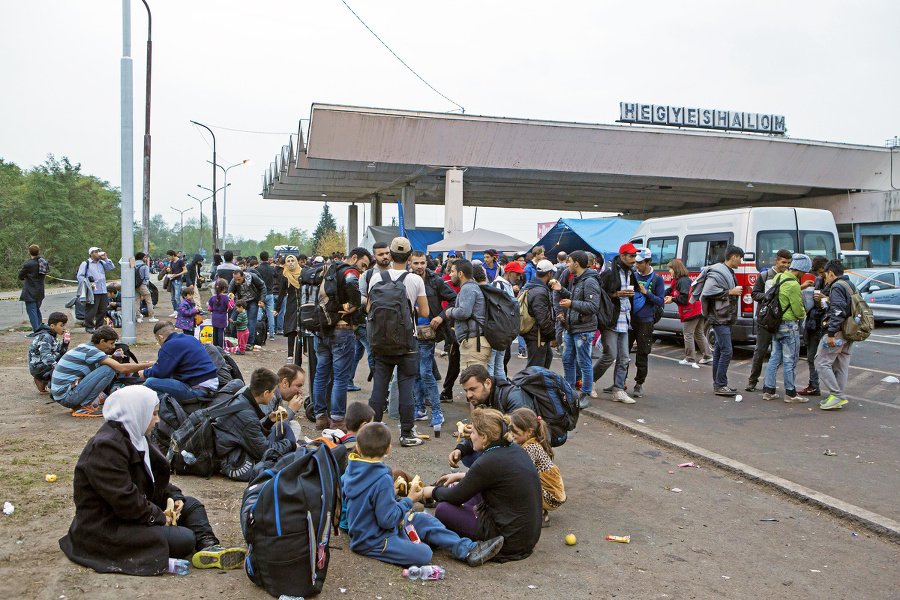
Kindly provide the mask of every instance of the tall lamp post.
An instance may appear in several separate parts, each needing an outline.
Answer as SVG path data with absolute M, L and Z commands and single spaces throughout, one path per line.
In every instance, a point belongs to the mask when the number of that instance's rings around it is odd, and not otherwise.
M 211 134 L 213 142 L 213 158 L 212 162 L 213 166 L 212 189 L 212 228 L 213 246 L 215 247 L 216 241 L 218 238 L 217 205 L 216 200 L 216 168 L 217 164 L 216 159 L 216 145 L 214 133 L 212 131 L 209 127 L 198 122 L 191 120 L 190 122 L 196 125 L 203 127 Z M 201 229 L 201 237 L 202 235 L 202 227 Z
M 121 254 L 119 263 L 121 275 L 123 308 L 122 341 L 128 344 L 136 343 L 134 304 L 134 272 L 132 259 L 134 253 L 133 176 L 133 68 L 131 54 L 131 21 L 130 0 L 122 0 L 123 46 L 120 62 L 120 98 L 121 198 L 120 206 L 121 222 L 120 228 L 121 242 Z
M 213 200 L 213 207 L 215 207 L 215 198 L 216 192 L 226 188 L 227 186 L 223 186 L 217 190 L 210 190 L 198 184 L 199 188 L 212 192 L 212 195 L 202 199 L 196 197 L 190 194 L 186 194 L 190 197 L 199 202 L 200 206 L 200 247 L 203 248 L 203 229 L 202 216 L 203 218 L 202 210 L 203 202 L 212 198 Z M 215 246 L 215 232 L 213 235 L 213 246 Z
M 221 239 L 219 243 L 219 247 L 223 252 L 225 251 L 226 225 L 226 212 L 227 190 L 225 189 L 223 193 L 222 220 L 222 228 Z M 227 188 L 227 171 L 234 167 L 248 164 L 252 161 L 250 159 L 246 159 L 241 162 L 230 166 L 226 168 L 221 165 L 213 165 L 223 170 L 224 174 L 223 182 Z
M 183 220 L 183 213 L 189 211 L 193 209 L 193 206 L 183 210 L 169 206 L 174 210 L 180 213 L 180 220 L 181 242 L 181 248 L 184 252 L 184 241 Z
M 146 65 L 145 116 L 145 126 L 143 156 L 143 187 L 142 210 L 142 251 L 149 254 L 150 195 L 151 140 L 150 131 L 151 82 L 152 42 L 151 38 L 152 28 L 152 18 L 150 9 L 146 0 L 141 0 L 146 8 L 148 16 L 148 29 Z

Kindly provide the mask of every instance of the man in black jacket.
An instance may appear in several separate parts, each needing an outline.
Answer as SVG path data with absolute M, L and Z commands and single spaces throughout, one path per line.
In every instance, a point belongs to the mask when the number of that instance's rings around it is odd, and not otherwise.
M 600 281 L 596 271 L 588 268 L 588 254 L 578 249 L 569 255 L 569 269 L 573 276 L 571 289 L 565 289 L 558 280 L 551 288 L 562 298 L 558 304 L 565 310 L 564 320 L 565 330 L 563 359 L 565 376 L 568 383 L 575 389 L 576 379 L 576 361 L 580 367 L 583 375 L 581 391 L 582 396 L 580 404 L 581 408 L 587 408 L 592 388 L 591 371 L 591 347 L 594 333 L 597 329 L 597 316 L 600 306 Z
M 275 330 L 274 305 L 275 291 L 275 268 L 270 264 L 268 251 L 261 251 L 259 257 L 259 264 L 254 268 L 265 284 L 268 292 L 264 298 L 264 308 L 266 312 L 268 336 L 269 340 L 274 340 Z
M 767 292 L 773 286 L 776 275 L 787 271 L 793 256 L 791 251 L 784 249 L 779 249 L 776 253 L 773 266 L 758 275 L 751 291 L 751 297 L 757 304 L 757 315 Z M 764 327 L 757 326 L 756 335 L 756 342 L 748 384 L 744 390 L 751 392 L 755 391 L 762 371 L 762 366 L 771 345 L 773 334 L 769 333 Z
M 38 245 L 32 244 L 29 248 L 30 259 L 23 264 L 18 275 L 18 279 L 23 282 L 23 288 L 19 300 L 24 302 L 32 329 L 32 333 L 36 333 L 43 323 L 40 308 L 45 295 L 45 278 L 49 270 L 49 265 L 46 260 L 40 257 L 40 249 Z
M 552 304 L 549 283 L 554 273 L 554 265 L 547 260 L 542 260 L 537 263 L 535 277 L 525 284 L 521 293 L 527 293 L 528 312 L 535 320 L 534 326 L 522 336 L 526 342 L 528 361 L 526 367 L 537 366 L 550 369 L 553 355 L 550 347 L 556 347 L 554 310 Z
M 426 267 L 426 257 L 423 251 L 413 251 L 410 257 L 410 264 L 413 272 L 424 280 L 429 312 L 429 316 L 418 323 L 428 322 L 435 335 L 434 339 L 427 340 L 419 339 L 419 366 L 414 388 L 416 419 L 424 419 L 426 415 L 426 408 L 429 404 L 432 408 L 430 427 L 440 427 L 444 420 L 442 414 L 439 389 L 434 374 L 434 355 L 435 345 L 452 333 L 445 317 L 445 309 L 442 309 L 442 302 L 448 302 L 448 307 L 456 302 L 456 294 L 445 280 Z
M 625 391 L 627 373 L 629 362 L 629 332 L 632 318 L 631 301 L 639 287 L 634 268 L 638 250 L 632 243 L 626 243 L 620 247 L 618 256 L 613 259 L 609 268 L 600 275 L 600 287 L 611 299 L 617 319 L 614 323 L 600 323 L 603 354 L 593 368 L 593 378 L 596 383 L 615 362 L 614 380 L 612 388 L 612 400 L 629 404 L 635 402 Z
M 228 295 L 234 300 L 244 300 L 247 304 L 248 325 L 249 331 L 247 344 L 249 349 L 255 345 L 255 332 L 259 308 L 264 307 L 264 299 L 268 293 L 265 283 L 256 272 L 251 269 L 247 271 L 235 270 L 228 290 Z
M 825 265 L 823 278 L 825 283 L 824 293 L 828 296 L 828 304 L 824 312 L 823 335 L 826 339 L 823 346 L 818 349 L 815 365 L 821 385 L 829 394 L 820 404 L 820 408 L 824 410 L 841 409 L 848 401 L 844 392 L 847 380 L 853 342 L 843 338 L 842 327 L 845 320 L 851 317 L 851 298 L 858 290 L 845 274 L 842 262 L 838 260 L 832 260 Z
M 818 255 L 812 258 L 812 273 L 816 275 L 816 279 L 801 284 L 801 290 L 813 287 L 813 299 L 812 308 L 807 313 L 805 324 L 805 338 L 809 375 L 809 383 L 806 389 L 797 390 L 800 396 L 820 396 L 819 379 L 815 365 L 815 361 L 823 333 L 822 323 L 825 312 L 822 305 L 822 300 L 827 297 L 824 293 L 825 284 L 824 275 L 824 268 L 829 260 L 824 256 Z

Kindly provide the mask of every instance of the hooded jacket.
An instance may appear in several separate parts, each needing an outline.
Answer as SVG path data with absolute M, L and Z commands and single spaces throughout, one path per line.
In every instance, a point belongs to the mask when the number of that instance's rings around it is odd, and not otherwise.
M 351 539 L 350 548 L 355 552 L 363 553 L 378 548 L 384 548 L 387 538 L 398 535 L 398 528 L 405 516 L 413 507 L 413 502 L 409 498 L 395 499 L 392 469 L 382 461 L 365 458 L 356 453 L 351 453 L 343 479 L 342 500 L 347 509 L 347 521 Z
M 457 294 L 450 286 L 447 281 L 442 278 L 432 271 L 426 269 L 425 276 L 423 277 L 429 309 L 429 319 L 433 319 L 439 316 L 444 317 L 443 322 L 436 332 L 435 344 L 447 338 L 452 337 L 452 332 L 449 321 L 444 313 L 443 303 L 451 304 L 455 302 Z
M 537 339 L 539 331 L 541 342 L 549 342 L 555 339 L 555 325 L 554 310 L 551 304 L 551 289 L 536 276 L 524 285 L 522 291 L 528 293 L 528 304 L 529 312 L 536 322 L 534 327 L 522 337 L 530 339 Z
M 572 280 L 571 290 L 564 287 L 558 292 L 560 298 L 572 300 L 572 304 L 565 312 L 565 327 L 567 332 L 571 334 L 592 333 L 598 329 L 598 322 L 597 317 L 600 307 L 600 295 L 601 291 L 600 278 L 595 270 L 589 268 Z
M 29 348 L 28 357 L 29 371 L 34 378 L 46 373 L 54 368 L 59 359 L 68 349 L 68 343 L 58 340 L 55 332 L 46 324 L 41 324 L 36 333 Z
M 849 279 L 846 275 L 842 275 L 833 281 L 831 285 L 825 287 L 824 292 L 829 297 L 829 303 L 827 308 L 824 312 L 824 331 L 826 336 L 833 337 L 841 330 L 843 322 L 849 317 L 851 310 L 851 299 L 852 293 L 857 293 L 857 288 Z M 845 284 L 839 284 L 840 280 L 846 282 Z
M 738 296 L 729 294 L 729 290 L 738 285 L 734 272 L 725 263 L 716 263 L 703 270 L 698 277 L 692 289 L 691 301 L 700 300 L 703 314 L 712 325 L 732 325 L 737 322 L 738 306 Z

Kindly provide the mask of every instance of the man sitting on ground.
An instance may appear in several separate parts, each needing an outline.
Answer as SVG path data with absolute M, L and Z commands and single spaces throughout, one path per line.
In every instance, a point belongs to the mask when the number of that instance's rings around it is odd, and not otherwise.
M 284 420 L 292 429 L 296 439 L 302 438 L 300 424 L 294 420 L 295 415 L 303 409 L 302 389 L 305 382 L 305 371 L 298 365 L 290 363 L 281 367 L 276 374 L 278 382 L 273 400 L 263 409 L 267 415 L 283 407 L 286 412 Z
M 100 326 L 92 335 L 90 343 L 81 344 L 70 350 L 59 360 L 53 372 L 50 386 L 51 396 L 54 400 L 72 411 L 74 417 L 102 417 L 102 404 L 106 397 L 104 390 L 108 388 L 117 374 L 129 374 L 153 367 L 153 363 L 120 363 L 109 356 L 114 350 L 119 336 L 111 326 Z
M 145 386 L 159 393 L 166 393 L 180 403 L 190 402 L 197 398 L 212 397 L 218 389 L 219 381 L 216 367 L 200 341 L 194 337 L 177 331 L 173 323 L 164 320 L 154 325 L 154 335 L 160 346 L 156 363 L 153 367 L 139 373 L 142 378 L 146 379 Z

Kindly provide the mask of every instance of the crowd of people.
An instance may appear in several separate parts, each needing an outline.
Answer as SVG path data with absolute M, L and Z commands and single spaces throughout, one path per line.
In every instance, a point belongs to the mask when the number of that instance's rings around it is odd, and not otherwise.
M 305 441 L 297 418 L 306 412 L 321 435 L 352 450 L 342 480 L 344 519 L 354 552 L 405 566 L 427 563 L 435 546 L 472 565 L 527 558 L 566 495 L 545 419 L 514 397 L 515 379 L 507 372 L 513 346 L 493 348 L 485 286 L 518 301 L 521 319 L 509 333 L 530 369 L 549 369 L 555 355 L 561 356 L 565 380 L 583 409 L 598 396 L 599 380 L 612 368 L 612 383 L 602 390 L 613 401 L 631 404 L 644 395 L 654 328 L 666 304 L 674 303 L 684 324 L 685 357 L 680 363 L 697 369 L 710 363 L 713 394 L 730 397 L 737 393 L 727 379 L 740 291 L 734 272 L 745 254 L 739 247 L 727 247 L 723 261 L 707 268 L 693 281 L 681 261 L 669 261 L 670 287 L 654 269 L 652 251 L 625 243 L 611 260 L 579 250 L 548 260 L 540 246 L 527 255 L 508 257 L 489 249 L 481 259 L 430 257 L 400 237 L 327 258 L 288 255 L 275 262 L 265 252 L 237 264 L 229 251 L 214 266 L 208 303 L 199 301 L 201 257 L 186 266 L 174 251 L 160 273 L 168 280 L 175 320 L 154 318 L 150 301 L 148 314 L 159 349 L 154 362 L 131 361 L 114 328 L 96 318 L 111 308 L 121 311 L 120 298 L 107 292 L 106 274 L 114 265 L 100 248 L 91 248 L 78 273 L 80 287 L 94 295 L 85 322 L 91 341 L 69 348 L 68 315 L 54 311 L 45 323 L 36 320 L 27 362 L 36 387 L 78 417 L 102 417 L 106 422 L 83 450 L 75 470 L 75 519 L 59 546 L 72 560 L 99 571 L 154 575 L 174 568 L 171 561 L 189 556 L 196 567 L 234 568 L 242 563 L 244 550 L 219 546 L 201 503 L 170 484 L 168 460 L 148 437 L 154 432 L 163 401 L 186 407 L 210 404 L 234 409 L 214 420 L 215 453 L 225 477 L 246 482 L 266 453 L 287 454 Z M 763 400 L 777 400 L 776 375 L 783 368 L 786 402 L 802 402 L 825 391 L 820 407 L 829 410 L 842 407 L 852 344 L 845 325 L 855 289 L 838 262 L 779 250 L 773 268 L 757 277 L 752 296 L 763 308 L 774 287 L 781 311 L 773 333 L 760 333 L 747 392 L 756 390 L 769 344 L 773 350 L 763 379 Z M 427 421 L 438 438 L 444 421 L 442 402 L 451 402 L 457 380 L 466 395 L 470 416 L 447 460 L 453 470 L 431 485 L 396 494 L 397 473 L 384 464 L 394 442 L 383 412 L 399 421 L 398 446 L 415 447 L 425 443 L 416 423 Z M 256 367 L 247 383 L 223 375 L 226 339 L 236 334 L 238 354 L 253 347 L 261 308 L 267 324 L 261 335 L 286 337 L 289 361 L 277 371 Z M 35 245 L 19 277 L 25 281 L 22 299 L 38 320 L 41 294 L 36 291 L 43 266 Z M 372 390 L 367 402 L 347 402 L 362 356 L 367 356 Z M 806 388 L 796 389 L 801 330 L 806 339 L 811 378 Z M 135 264 L 137 297 L 144 298 L 149 280 L 148 257 L 138 252 Z M 203 344 L 193 333 L 196 318 L 209 311 L 214 329 L 213 344 Z M 441 343 L 449 364 L 442 377 L 434 354 Z M 630 395 L 627 383 L 631 349 L 635 350 L 636 373 Z M 434 506 L 433 513 L 411 513 L 416 502 Z M 813 287 L 811 307 L 804 306 L 801 290 Z M 602 357 L 592 365 L 591 348 L 600 343 Z M 714 351 L 705 337 L 709 328 L 716 334 Z M 411 522 L 416 540 L 400 523 Z M 304 354 L 309 362 L 309 377 L 301 365 Z M 816 279 L 800 282 L 810 272 Z

